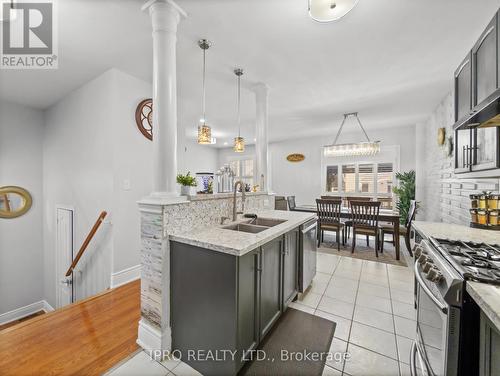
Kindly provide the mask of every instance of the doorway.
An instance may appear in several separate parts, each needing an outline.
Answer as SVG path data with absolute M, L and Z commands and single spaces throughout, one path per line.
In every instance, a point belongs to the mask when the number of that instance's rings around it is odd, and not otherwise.
M 73 250 L 74 246 L 73 237 L 73 219 L 74 211 L 72 208 L 60 207 L 56 207 L 56 292 L 56 306 L 59 308 L 68 305 L 74 301 L 74 279 L 72 275 L 68 277 L 65 276 L 66 271 L 70 266 L 73 260 Z

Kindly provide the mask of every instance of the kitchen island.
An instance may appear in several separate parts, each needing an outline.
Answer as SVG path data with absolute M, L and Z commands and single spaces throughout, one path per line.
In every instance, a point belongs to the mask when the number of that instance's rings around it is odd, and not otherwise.
M 180 352 L 183 361 L 205 375 L 235 375 L 249 358 L 262 340 L 269 332 L 278 319 L 298 293 L 301 228 L 305 223 L 315 222 L 315 214 L 284 211 L 263 210 L 257 212 L 257 219 L 245 218 L 224 225 L 204 227 L 170 235 L 171 267 L 171 310 L 172 348 Z M 218 359 L 206 359 L 208 353 Z

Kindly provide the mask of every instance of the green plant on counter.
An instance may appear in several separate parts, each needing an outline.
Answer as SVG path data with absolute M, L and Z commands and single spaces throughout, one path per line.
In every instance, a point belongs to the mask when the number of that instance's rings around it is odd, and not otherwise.
M 195 177 L 194 177 L 190 175 L 190 173 L 189 171 L 186 175 L 178 174 L 176 178 L 177 183 L 183 186 L 188 186 L 192 187 L 197 186 L 197 185 Z
M 416 175 L 414 170 L 411 170 L 407 172 L 396 173 L 396 177 L 399 181 L 399 186 L 393 188 L 393 192 L 398 196 L 398 201 L 396 206 L 400 214 L 400 222 L 404 224 L 408 215 L 409 210 L 411 202 L 411 200 L 415 200 L 415 175 Z

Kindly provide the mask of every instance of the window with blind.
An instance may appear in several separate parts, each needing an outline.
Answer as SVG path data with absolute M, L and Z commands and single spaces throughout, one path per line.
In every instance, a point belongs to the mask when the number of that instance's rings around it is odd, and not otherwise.
M 356 192 L 356 165 L 352 164 L 348 164 L 350 165 L 342 165 L 342 191 L 345 192 Z
M 326 180 L 327 178 L 326 187 L 326 192 L 338 192 L 338 166 L 327 166 L 327 175 Z
M 392 209 L 393 205 L 393 191 L 392 193 L 394 174 L 392 161 L 385 163 L 358 163 L 326 166 L 326 193 L 334 192 L 340 194 L 344 197 L 350 196 L 364 196 L 371 197 L 382 202 L 382 208 Z
M 230 167 L 235 175 L 235 181 L 241 180 L 244 184 L 248 185 L 251 189 L 254 184 L 253 180 L 254 180 L 254 159 L 242 159 L 240 160 L 234 160 L 230 162 Z

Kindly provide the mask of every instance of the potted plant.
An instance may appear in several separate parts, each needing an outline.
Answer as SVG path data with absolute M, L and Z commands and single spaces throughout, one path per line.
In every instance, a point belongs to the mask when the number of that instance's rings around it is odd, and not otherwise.
M 415 200 L 415 171 L 413 170 L 407 171 L 409 172 L 396 173 L 396 177 L 399 181 L 399 186 L 393 188 L 393 192 L 398 196 L 398 201 L 396 206 L 399 211 L 400 215 L 400 222 L 404 224 L 408 215 L 411 200 Z
M 178 174 L 176 179 L 177 183 L 181 185 L 181 195 L 192 196 L 196 195 L 196 187 L 197 185 L 195 177 L 191 176 L 189 171 L 186 175 Z

